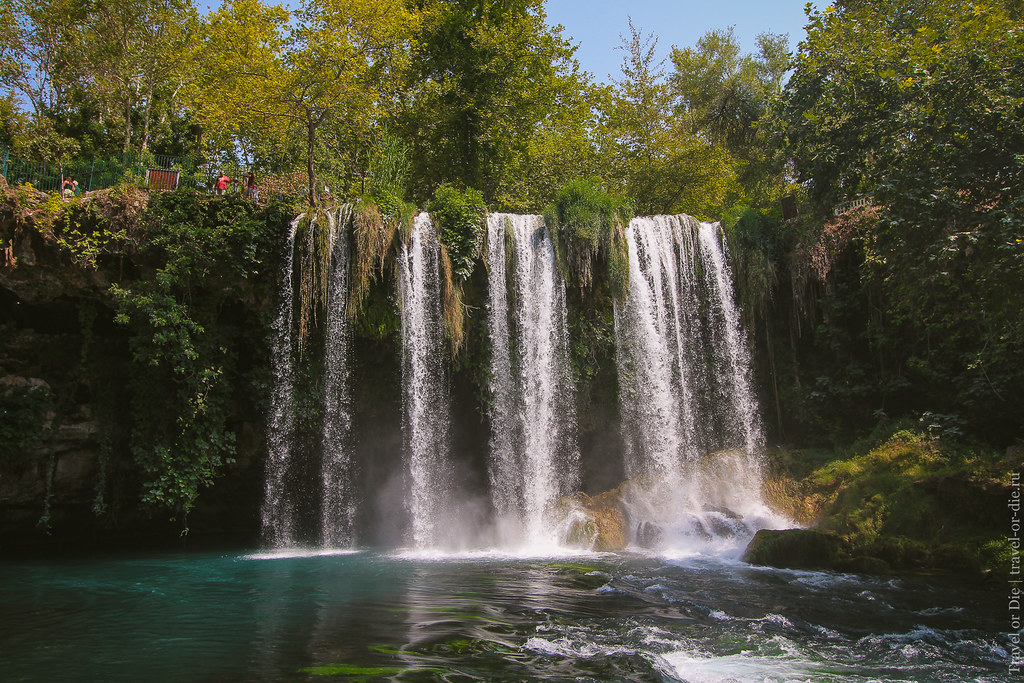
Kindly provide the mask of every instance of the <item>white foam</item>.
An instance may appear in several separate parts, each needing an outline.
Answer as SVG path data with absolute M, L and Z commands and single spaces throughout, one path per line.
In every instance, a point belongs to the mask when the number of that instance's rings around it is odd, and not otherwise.
M 250 554 L 243 556 L 242 559 L 249 560 L 269 560 L 303 558 L 334 556 L 340 556 L 358 554 L 365 552 L 363 549 L 340 548 L 288 548 Z
M 573 559 L 603 559 L 614 554 L 552 545 L 550 546 L 530 546 L 519 548 L 491 548 L 460 550 L 448 550 L 432 548 L 421 549 L 407 548 L 399 549 L 387 555 L 392 559 L 422 561 L 500 561 L 552 560 Z
M 600 656 L 607 656 L 619 654 L 634 654 L 636 650 L 621 646 L 607 646 L 587 641 L 579 641 L 564 637 L 551 641 L 537 637 L 532 637 L 523 644 L 523 649 L 551 655 L 590 658 Z
M 684 650 L 656 656 L 654 664 L 666 673 L 687 683 L 756 683 L 809 682 L 817 680 L 822 672 L 822 665 L 802 659 L 758 656 L 745 654 L 738 654 L 719 657 L 704 657 Z

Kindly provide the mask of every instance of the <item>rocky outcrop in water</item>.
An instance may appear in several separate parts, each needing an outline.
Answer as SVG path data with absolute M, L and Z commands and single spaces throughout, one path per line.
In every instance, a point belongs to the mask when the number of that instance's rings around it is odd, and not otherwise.
M 1002 518 L 1013 490 L 1008 473 L 1024 469 L 1020 452 L 1010 448 L 1000 462 L 990 451 L 964 457 L 966 446 L 929 438 L 922 433 L 900 430 L 871 447 L 840 455 L 823 452 L 804 454 L 780 451 L 773 454 L 775 474 L 767 482 L 768 499 L 809 528 L 759 533 L 747 549 L 746 561 L 780 567 L 808 567 L 873 573 L 904 572 L 947 572 L 976 574 L 984 569 L 998 576 L 1009 572 L 1008 556 L 1012 553 Z
M 621 487 L 592 497 L 582 492 L 563 498 L 559 504 L 559 508 L 568 520 L 565 541 L 566 545 L 598 551 L 612 551 L 625 549 L 630 540 L 629 523 L 621 493 Z
M 800 529 L 774 530 L 762 529 L 756 533 L 742 557 L 743 561 L 753 564 L 772 566 L 781 568 L 824 569 L 834 568 L 840 562 L 843 542 L 838 536 L 817 531 Z

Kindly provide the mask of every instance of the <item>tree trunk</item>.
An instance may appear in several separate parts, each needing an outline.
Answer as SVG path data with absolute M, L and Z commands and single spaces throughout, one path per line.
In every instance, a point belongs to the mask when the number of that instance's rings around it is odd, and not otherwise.
M 151 119 L 153 92 L 154 88 L 152 79 L 149 85 L 144 112 L 143 128 L 142 133 L 141 150 L 144 154 L 148 147 L 148 135 Z
M 125 103 L 125 130 L 123 146 L 123 154 L 127 154 L 130 148 L 132 128 L 131 119 L 131 108 L 130 103 Z
M 315 143 L 315 138 L 317 125 L 311 117 L 307 124 L 307 162 L 309 201 L 311 206 L 316 205 L 316 181 L 314 161 Z

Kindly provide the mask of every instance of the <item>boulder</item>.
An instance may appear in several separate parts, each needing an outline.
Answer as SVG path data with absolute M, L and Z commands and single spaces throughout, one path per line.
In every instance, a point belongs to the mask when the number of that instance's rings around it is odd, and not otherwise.
M 637 545 L 646 548 L 655 548 L 662 544 L 664 533 L 662 528 L 656 523 L 645 521 L 638 524 L 635 533 L 636 541 Z
M 817 531 L 801 529 L 771 530 L 763 529 L 758 531 L 746 548 L 742 560 L 749 563 L 784 568 L 825 569 L 835 568 L 842 560 L 843 540 L 836 535 Z
M 628 544 L 629 540 L 627 516 L 618 489 L 592 497 L 582 492 L 563 499 L 561 505 L 567 514 L 568 523 L 565 539 L 567 544 L 598 551 L 623 550 Z

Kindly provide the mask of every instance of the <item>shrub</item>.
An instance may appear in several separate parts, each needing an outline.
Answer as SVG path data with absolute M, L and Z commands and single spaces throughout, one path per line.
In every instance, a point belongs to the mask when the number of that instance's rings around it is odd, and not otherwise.
M 604 191 L 596 179 L 578 179 L 568 184 L 558 195 L 554 203 L 545 211 L 545 219 L 552 233 L 559 267 L 567 281 L 583 290 L 593 288 L 596 271 L 603 263 L 608 284 L 613 296 L 621 300 L 627 292 L 629 283 L 628 260 L 624 229 L 631 217 L 632 210 L 625 198 Z
M 481 244 L 485 216 L 487 209 L 481 193 L 471 188 L 460 190 L 447 182 L 437 188 L 433 199 L 428 206 L 428 210 L 437 229 L 439 240 L 446 250 L 450 259 L 454 275 L 461 281 L 467 280 L 472 273 L 476 256 Z

